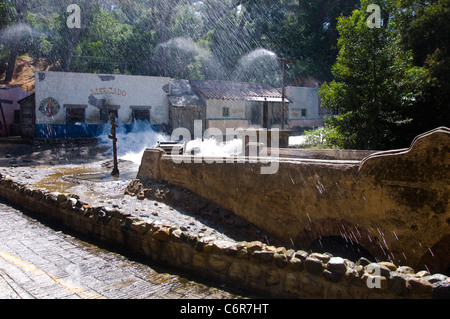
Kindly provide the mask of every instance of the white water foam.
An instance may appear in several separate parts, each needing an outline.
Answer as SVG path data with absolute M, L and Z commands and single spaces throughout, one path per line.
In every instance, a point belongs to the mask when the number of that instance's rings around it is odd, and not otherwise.
M 163 133 L 157 132 L 146 122 L 136 121 L 133 125 L 132 129 L 128 132 L 123 124 L 119 122 L 116 130 L 118 158 L 124 160 L 128 160 L 140 165 L 145 148 L 153 148 L 160 142 L 166 142 L 171 141 L 171 137 Z M 198 139 L 187 142 L 185 153 L 190 154 L 194 152 L 195 155 L 202 156 L 212 156 L 227 157 L 233 155 L 239 155 L 242 150 L 242 140 L 238 139 L 234 139 L 226 142 L 219 141 L 213 138 L 202 140 Z M 112 154 L 112 140 L 108 138 L 112 125 L 106 124 L 102 133 L 98 138 L 100 145 L 106 145 L 110 146 L 108 153 Z
M 190 141 L 186 144 L 186 153 L 190 154 L 193 150 L 195 155 L 204 157 L 207 156 L 228 157 L 234 155 L 239 155 L 242 151 L 242 139 L 232 139 L 234 140 L 224 142 L 216 140 L 215 138 L 204 139 L 203 142 L 199 137 L 198 139 Z
M 117 123 L 119 125 L 116 129 L 117 147 L 118 158 L 121 159 L 131 161 L 137 164 L 141 164 L 142 156 L 146 148 L 152 148 L 156 146 L 158 142 L 170 141 L 170 137 L 162 133 L 154 131 L 148 122 L 136 121 L 129 133 L 121 122 Z M 112 126 L 106 123 L 103 133 L 98 138 L 100 145 L 110 145 L 111 147 L 109 151 L 112 155 L 112 144 L 112 140 L 108 138 Z

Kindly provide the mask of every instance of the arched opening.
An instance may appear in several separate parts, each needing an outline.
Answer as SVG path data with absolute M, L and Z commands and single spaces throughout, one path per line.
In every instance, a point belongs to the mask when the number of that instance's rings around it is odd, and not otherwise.
M 326 237 L 321 237 L 313 241 L 310 246 L 311 251 L 314 252 L 324 253 L 327 252 L 333 255 L 348 259 L 355 262 L 360 258 L 363 257 L 375 262 L 375 258 L 362 246 L 348 239 L 341 236 L 324 236 Z

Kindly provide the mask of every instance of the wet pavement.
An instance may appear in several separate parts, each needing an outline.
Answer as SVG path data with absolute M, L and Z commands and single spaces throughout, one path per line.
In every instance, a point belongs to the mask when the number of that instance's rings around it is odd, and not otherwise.
M 241 293 L 234 294 L 226 291 L 216 284 L 203 284 L 201 279 L 190 280 L 185 278 L 185 274 L 177 274 L 175 269 L 163 270 L 131 260 L 121 254 L 109 251 L 80 240 L 68 234 L 48 227 L 19 210 L 9 207 L 0 200 L 0 298 L 44 298 L 121 299 L 166 298 L 170 299 L 189 298 L 209 298 L 213 299 L 234 298 L 241 298 Z M 116 208 L 122 211 L 131 213 L 144 220 L 158 220 L 165 224 L 181 226 L 191 231 L 220 239 L 233 240 L 230 236 L 232 228 L 220 229 L 208 225 L 208 219 L 200 219 L 163 203 L 151 200 L 139 200 L 135 197 L 124 195 L 124 190 L 131 180 L 135 178 L 140 165 L 127 161 L 119 161 L 120 178 L 111 177 L 112 160 L 106 152 L 108 148 L 95 145 L 78 147 L 64 145 L 56 146 L 12 145 L 0 144 L 0 174 L 12 177 L 15 181 L 26 184 L 34 188 L 56 192 L 76 194 L 83 201 L 93 205 Z
M 148 299 L 179 299 L 183 298 L 204 299 L 226 299 L 242 297 L 211 285 L 197 282 L 176 274 L 172 270 L 140 263 L 117 253 L 109 251 L 78 239 L 60 230 L 52 229 L 20 211 L 0 202 L 0 299 Z
M 38 189 L 69 194 L 76 194 L 80 200 L 94 206 L 101 206 L 112 209 L 114 208 L 137 217 L 142 220 L 149 222 L 156 220 L 164 224 L 179 227 L 185 231 L 192 232 L 204 237 L 212 237 L 218 240 L 241 241 L 260 241 L 270 244 L 281 244 L 269 235 L 233 214 L 226 212 L 224 216 L 209 212 L 194 213 L 192 209 L 186 209 L 172 206 L 159 200 L 144 199 L 140 200 L 133 196 L 125 195 L 125 189 L 136 176 L 140 165 L 130 161 L 119 160 L 120 177 L 110 176 L 113 165 L 106 148 L 95 145 L 76 148 L 67 146 L 50 149 L 23 145 L 15 148 L 7 149 L 9 156 L 3 159 L 0 152 L 0 174 L 9 176 L 16 181 Z M 0 151 L 5 145 L 0 144 Z M 24 150 L 28 149 L 28 153 Z

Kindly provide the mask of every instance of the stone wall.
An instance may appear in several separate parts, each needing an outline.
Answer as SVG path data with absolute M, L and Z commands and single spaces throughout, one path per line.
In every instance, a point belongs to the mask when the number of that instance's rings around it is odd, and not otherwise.
M 300 250 L 287 250 L 283 247 L 268 246 L 260 242 L 237 242 L 208 240 L 170 225 L 165 225 L 158 222 L 145 222 L 125 212 L 92 206 L 79 200 L 76 196 L 37 190 L 18 183 L 7 177 L 0 175 L 0 197 L 33 212 L 42 218 L 59 223 L 75 231 L 102 241 L 119 246 L 154 261 L 160 262 L 210 278 L 225 282 L 273 297 L 294 298 L 450 298 L 450 278 L 437 274 L 432 275 L 424 271 L 415 273 L 411 267 L 398 267 L 388 262 L 373 263 L 362 258 L 358 263 L 325 254 L 314 253 L 310 254 Z
M 426 267 L 433 272 L 445 272 L 450 266 L 450 243 L 450 208 L 448 200 L 450 196 L 450 129 L 439 128 L 417 137 L 410 148 L 371 154 L 360 161 L 312 159 L 278 158 L 277 163 L 279 167 L 277 174 L 267 175 L 261 174 L 261 167 L 266 166 L 259 159 L 245 158 L 245 162 L 239 162 L 237 157 L 232 165 L 221 158 L 199 158 L 192 156 L 169 156 L 159 149 L 148 149 L 144 154 L 138 177 L 142 180 L 151 179 L 183 187 L 242 217 L 271 234 L 306 250 L 314 240 L 328 236 L 339 236 L 363 246 L 375 258 L 413 267 Z M 432 249 L 442 251 L 436 256 Z

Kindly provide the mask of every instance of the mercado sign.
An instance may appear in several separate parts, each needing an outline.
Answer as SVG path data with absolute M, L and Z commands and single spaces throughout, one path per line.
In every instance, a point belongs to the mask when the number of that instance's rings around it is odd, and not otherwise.
M 128 93 L 124 90 L 118 88 L 114 88 L 110 87 L 111 88 L 99 88 L 91 89 L 90 91 L 92 95 L 113 95 L 126 96 L 127 94 Z

